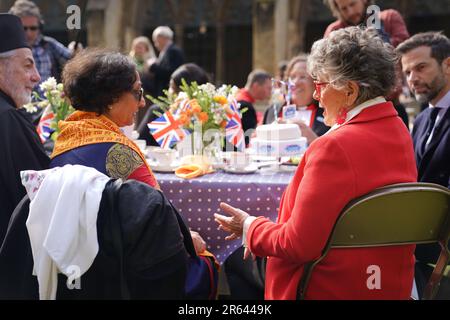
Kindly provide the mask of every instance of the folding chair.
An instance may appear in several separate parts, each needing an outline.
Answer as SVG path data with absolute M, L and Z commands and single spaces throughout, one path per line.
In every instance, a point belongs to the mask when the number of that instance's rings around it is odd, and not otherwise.
M 336 222 L 320 258 L 305 265 L 304 272 L 299 284 L 297 298 L 304 299 L 314 269 L 326 256 L 330 249 L 341 248 L 351 248 L 393 246 L 416 244 L 428 244 L 438 242 L 441 247 L 441 252 L 432 274 L 425 288 L 422 299 L 426 300 L 433 299 L 436 295 L 442 277 L 450 258 L 450 251 L 448 245 L 450 237 L 450 190 L 439 185 L 426 183 L 405 183 L 383 187 L 352 201 L 344 208 Z

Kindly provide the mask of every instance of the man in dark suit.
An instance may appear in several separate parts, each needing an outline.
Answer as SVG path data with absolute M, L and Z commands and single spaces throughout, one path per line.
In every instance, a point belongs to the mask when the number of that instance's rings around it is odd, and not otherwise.
M 149 67 L 155 78 L 154 79 L 155 91 L 159 97 L 163 94 L 163 90 L 168 90 L 171 74 L 185 62 L 183 51 L 173 43 L 173 32 L 169 27 L 161 26 L 154 30 L 152 36 L 155 46 L 159 52 L 159 58 Z
M 416 119 L 412 133 L 418 169 L 418 181 L 434 183 L 450 188 L 450 52 L 450 41 L 445 35 L 435 32 L 428 32 L 416 35 L 401 44 L 397 49 L 401 56 L 402 66 L 410 88 L 419 103 L 428 103 L 429 105 Z M 429 278 L 426 263 L 435 263 L 439 253 L 439 246 L 417 246 L 416 257 L 420 261 L 419 268 L 424 274 L 425 279 Z M 420 287 L 418 282 L 419 292 Z
M 0 14 L 0 29 L 2 33 L 2 39 L 0 43 L 0 165 L 0 245 L 4 238 L 11 214 L 16 206 L 24 196 L 26 192 L 21 182 L 20 172 L 24 170 L 40 170 L 48 168 L 49 159 L 44 150 L 30 117 L 22 107 L 31 101 L 32 88 L 41 80 L 36 68 L 32 52 L 27 43 L 22 23 L 18 17 L 10 14 Z

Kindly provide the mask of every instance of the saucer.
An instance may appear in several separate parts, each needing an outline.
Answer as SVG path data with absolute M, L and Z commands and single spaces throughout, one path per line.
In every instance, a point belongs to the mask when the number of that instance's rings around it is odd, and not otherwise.
M 237 168 L 229 167 L 227 166 L 223 168 L 224 171 L 228 173 L 237 174 L 249 174 L 257 172 L 259 168 L 258 167 L 256 164 L 252 164 L 244 168 Z
M 156 172 L 167 173 L 173 173 L 180 165 L 180 163 L 176 162 L 173 163 L 169 165 L 162 165 L 156 162 L 150 161 L 152 160 L 147 159 L 149 165 L 152 170 L 152 171 Z

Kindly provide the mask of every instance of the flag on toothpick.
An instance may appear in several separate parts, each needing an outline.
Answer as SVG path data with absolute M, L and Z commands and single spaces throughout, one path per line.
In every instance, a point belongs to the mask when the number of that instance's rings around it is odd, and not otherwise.
M 243 130 L 240 113 L 237 101 L 233 99 L 230 104 L 230 108 L 232 113 L 228 115 L 228 122 L 226 128 L 226 136 L 227 140 L 235 146 L 239 151 L 243 151 L 245 148 L 245 142 Z
M 51 108 L 47 108 L 44 112 L 41 118 L 37 127 L 37 132 L 40 138 L 42 143 L 44 143 L 50 138 L 52 134 L 55 130 L 51 128 L 51 124 L 53 120 L 55 117 L 54 113 L 51 110 Z
M 171 148 L 173 145 L 180 141 L 189 134 L 188 130 L 182 128 L 182 124 L 175 118 L 171 112 L 166 112 L 159 118 L 148 124 L 147 125 L 150 130 L 150 132 L 161 147 L 167 149 Z

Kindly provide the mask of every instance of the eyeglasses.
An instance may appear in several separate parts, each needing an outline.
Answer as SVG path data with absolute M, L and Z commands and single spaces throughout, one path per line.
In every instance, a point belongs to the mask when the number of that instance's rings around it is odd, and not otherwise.
M 132 93 L 135 99 L 140 102 L 142 98 L 144 93 L 144 89 L 142 88 L 138 89 L 140 90 L 133 90 Z
M 29 26 L 29 27 L 27 26 L 22 27 L 24 28 L 24 31 L 29 31 L 27 30 L 33 31 L 37 31 L 39 28 L 39 26 Z
M 318 96 L 320 96 L 321 95 L 322 87 L 324 87 L 330 84 L 330 82 L 325 82 L 313 81 L 315 86 L 315 90 Z

